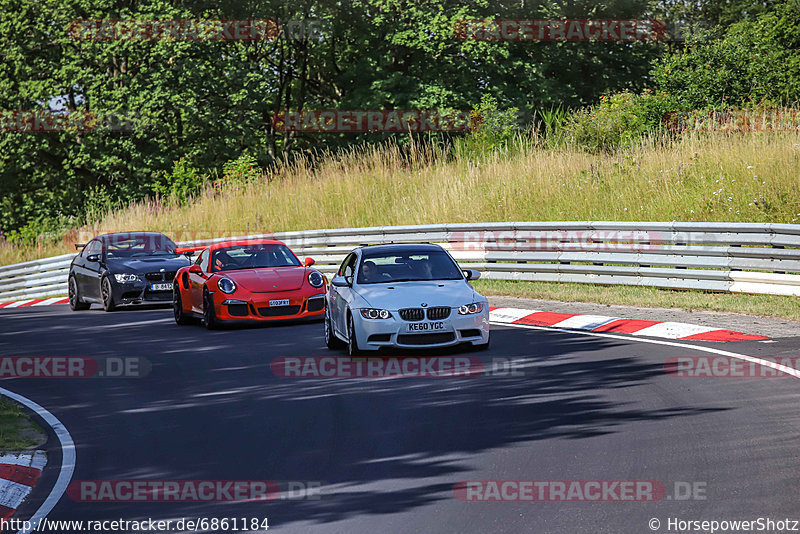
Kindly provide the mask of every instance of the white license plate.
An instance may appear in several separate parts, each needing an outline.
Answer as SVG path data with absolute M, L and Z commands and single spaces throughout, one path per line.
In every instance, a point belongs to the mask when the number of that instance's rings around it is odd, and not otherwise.
M 442 321 L 433 321 L 431 322 L 421 322 L 409 323 L 407 326 L 407 332 L 429 332 L 440 331 L 445 330 L 445 323 Z
M 158 283 L 154 284 L 151 284 L 150 289 L 152 291 L 168 291 L 172 290 L 172 284 L 170 283 Z
M 288 306 L 290 302 L 289 299 L 280 299 L 278 300 L 270 300 L 269 303 L 269 307 Z

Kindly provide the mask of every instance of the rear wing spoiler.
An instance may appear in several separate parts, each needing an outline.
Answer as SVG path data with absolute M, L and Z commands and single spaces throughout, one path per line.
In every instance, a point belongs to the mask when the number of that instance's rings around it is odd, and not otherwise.
M 175 253 L 184 255 L 188 257 L 194 256 L 197 252 L 202 250 L 206 248 L 206 246 L 189 246 L 185 247 L 178 247 Z

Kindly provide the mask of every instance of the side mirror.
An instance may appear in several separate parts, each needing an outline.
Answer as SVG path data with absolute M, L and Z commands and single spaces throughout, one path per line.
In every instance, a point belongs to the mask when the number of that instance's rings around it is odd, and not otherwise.
M 98 254 L 91 254 L 86 257 L 87 261 L 92 262 L 99 262 L 100 260 L 100 255 Z
M 340 287 L 349 287 L 351 283 L 352 282 L 348 282 L 347 278 L 342 276 L 336 276 L 332 278 L 331 283 L 333 286 Z
M 465 276 L 468 281 L 472 280 L 476 280 L 480 278 L 481 277 L 481 273 L 479 271 L 475 270 L 464 270 L 463 272 Z
M 306 257 L 304 262 L 304 266 L 309 267 L 313 265 L 316 263 L 314 259 L 310 257 Z
M 202 271 L 201 267 L 197 264 L 194 264 L 189 267 L 188 272 L 195 274 L 202 275 Z

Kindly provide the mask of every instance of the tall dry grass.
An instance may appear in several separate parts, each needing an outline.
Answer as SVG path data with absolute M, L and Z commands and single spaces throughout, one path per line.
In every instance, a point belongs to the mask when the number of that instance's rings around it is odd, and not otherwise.
M 571 220 L 773 222 L 792 223 L 800 221 L 800 135 L 793 134 L 686 136 L 675 142 L 647 139 L 638 148 L 612 155 L 594 155 L 568 148 L 554 149 L 531 144 L 516 152 L 490 154 L 479 160 L 451 156 L 433 147 L 418 144 L 409 153 L 393 145 L 354 148 L 340 155 L 327 155 L 313 165 L 309 159 L 300 159 L 267 176 L 221 189 L 207 188 L 194 201 L 182 206 L 156 198 L 108 214 L 91 227 L 91 231 L 156 230 L 181 239 L 195 236 L 258 233 L 305 229 L 452 222 Z M 62 241 L 40 243 L 37 247 L 0 247 L 0 265 L 69 252 L 71 240 L 86 234 L 72 234 Z

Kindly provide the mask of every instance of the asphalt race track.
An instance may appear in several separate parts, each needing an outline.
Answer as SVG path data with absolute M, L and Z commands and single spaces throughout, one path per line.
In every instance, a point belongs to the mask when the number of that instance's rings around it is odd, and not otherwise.
M 477 353 L 449 352 L 436 354 L 478 357 L 490 369 L 493 361 L 514 361 L 514 373 L 461 378 L 280 378 L 269 367 L 278 357 L 347 355 L 326 350 L 320 322 L 207 332 L 199 326 L 176 327 L 170 309 L 73 312 L 64 306 L 0 310 L 0 356 L 80 356 L 96 358 L 145 358 L 153 367 L 140 378 L 17 378 L 0 380 L 0 385 L 43 405 L 64 423 L 77 445 L 75 480 L 256 480 L 316 482 L 323 490 L 313 498 L 279 498 L 269 502 L 79 502 L 64 494 L 49 519 L 115 520 L 201 518 L 268 518 L 270 529 L 291 533 L 513 533 L 650 533 L 653 517 L 661 521 L 660 532 L 667 532 L 667 520 L 799 519 L 797 474 L 800 470 L 800 382 L 795 378 L 679 378 L 664 371 L 669 357 L 708 355 L 694 349 L 573 333 L 493 326 L 491 350 Z M 456 482 L 481 480 L 572 481 L 661 481 L 667 494 L 657 502 L 463 502 L 453 493 Z M 799 355 L 800 337 L 770 343 L 692 344 L 754 356 Z M 48 470 L 19 515 L 31 515 L 51 490 L 59 469 L 57 445 L 51 437 Z M 675 486 L 698 488 L 687 500 Z

